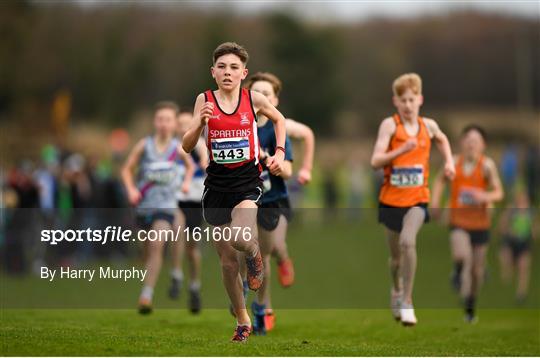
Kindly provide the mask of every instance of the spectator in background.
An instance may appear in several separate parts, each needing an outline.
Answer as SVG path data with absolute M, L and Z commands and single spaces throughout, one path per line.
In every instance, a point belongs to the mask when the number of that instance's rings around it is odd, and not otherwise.
M 327 218 L 331 218 L 335 217 L 338 200 L 338 191 L 335 173 L 331 170 L 327 170 L 324 175 L 323 182 L 323 190 L 324 206 Z
M 367 190 L 367 180 L 366 175 L 367 169 L 361 161 L 355 160 L 351 160 L 349 163 L 349 171 L 348 169 L 349 177 L 349 184 L 348 207 L 351 208 L 358 209 L 364 207 L 365 194 Z
M 504 150 L 502 155 L 501 164 L 500 168 L 504 191 L 511 195 L 513 189 L 518 175 L 518 153 L 516 145 L 512 144 L 507 146 Z
M 2 211 L 2 215 L 0 215 L 0 250 L 2 261 L 6 266 L 4 267 L 9 271 L 11 271 L 10 262 L 8 254 L 9 250 L 7 238 L 9 229 L 13 228 L 10 225 L 14 210 L 18 205 L 18 197 L 16 191 L 9 185 L 8 178 L 4 175 L 5 171 L 0 169 L 0 187 L 2 191 L 0 197 L 0 210 Z
M 534 206 L 539 204 L 538 188 L 540 185 L 540 147 L 537 145 L 530 145 L 527 151 L 526 159 L 525 172 L 525 177 L 526 181 L 528 198 L 530 205 Z
M 35 210 L 30 209 L 39 207 L 39 194 L 38 187 L 32 175 L 33 163 L 28 160 L 23 160 L 19 166 L 10 170 L 7 180 L 7 185 L 16 195 L 16 205 L 11 213 L 9 222 L 6 223 L 5 252 L 5 256 L 6 270 L 11 273 L 23 273 L 28 269 L 27 261 L 25 256 L 26 248 L 32 241 L 33 237 L 37 237 L 34 232 L 37 228 L 36 221 L 38 217 Z
M 58 167 L 59 163 L 56 148 L 51 145 L 47 145 L 42 148 L 41 155 L 41 165 L 34 173 L 34 179 L 38 187 L 39 193 L 39 207 L 44 211 L 49 211 L 49 212 L 55 208 L 55 199 L 57 187 L 57 183 Z
M 39 194 L 38 187 L 33 177 L 32 173 L 34 165 L 30 160 L 23 160 L 18 167 L 11 170 L 8 175 L 8 185 L 16 192 L 18 199 L 18 208 L 35 208 L 39 207 Z
M 58 152 L 54 146 L 50 145 L 45 145 L 41 151 L 41 166 L 34 172 L 33 176 L 38 188 L 39 194 L 39 205 L 40 209 L 39 216 L 38 230 L 45 229 L 55 229 L 55 213 L 58 179 L 59 163 Z M 34 273 L 39 274 L 41 267 L 45 265 L 47 245 L 38 240 L 33 240 L 32 244 L 30 248 L 32 260 L 32 269 Z
M 92 176 L 94 185 L 93 194 L 93 201 L 97 217 L 97 226 L 104 229 L 108 226 L 117 226 L 128 227 L 132 226 L 132 218 L 129 210 L 126 209 L 128 205 L 121 182 L 114 174 L 114 163 L 107 159 L 102 159 L 94 158 L 96 165 L 91 165 L 92 169 Z M 122 260 L 127 256 L 129 245 L 119 242 L 112 242 L 105 245 L 94 246 L 97 255 L 101 257 L 110 257 L 116 260 Z
M 69 226 L 74 229 L 85 229 L 89 228 L 94 229 L 97 227 L 96 207 L 96 192 L 95 190 L 96 182 L 92 174 L 92 161 L 88 161 L 81 153 L 74 153 L 67 158 L 64 165 L 65 174 L 69 184 L 72 201 L 73 213 Z M 75 258 L 77 263 L 84 262 L 91 258 L 93 254 L 93 245 L 89 241 L 84 241 L 76 244 Z
M 509 283 L 512 279 L 514 268 L 517 272 L 517 279 L 516 302 L 521 305 L 527 297 L 529 287 L 531 260 L 531 248 L 534 234 L 533 221 L 534 212 L 530 208 L 530 204 L 525 190 L 517 190 L 511 207 L 505 210 L 499 223 L 499 230 L 502 236 L 501 248 L 499 256 L 501 267 L 501 277 L 503 281 Z

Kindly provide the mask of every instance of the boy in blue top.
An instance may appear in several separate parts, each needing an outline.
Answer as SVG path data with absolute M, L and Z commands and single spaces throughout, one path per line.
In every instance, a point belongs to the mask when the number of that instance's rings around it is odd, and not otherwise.
M 290 139 L 286 136 L 285 147 L 285 155 L 282 170 L 279 176 L 272 175 L 265 165 L 266 160 L 274 154 L 277 146 L 273 123 L 263 116 L 258 116 L 257 123 L 260 148 L 260 161 L 263 167 L 261 178 L 263 182 L 263 193 L 262 202 L 257 215 L 257 221 L 259 232 L 259 243 L 264 264 L 265 278 L 261 287 L 257 292 L 257 296 L 252 305 L 252 312 L 254 317 L 253 330 L 255 334 L 264 335 L 266 331 L 265 324 L 265 314 L 266 304 L 270 302 L 270 276 L 271 268 L 270 261 L 275 242 L 281 237 L 286 237 L 287 223 L 290 214 L 287 188 L 285 182 L 292 174 L 292 153 Z M 273 105 L 277 106 L 278 102 L 274 83 L 280 83 L 276 77 L 268 73 L 257 73 L 247 80 L 246 87 L 250 90 L 261 93 L 266 96 Z

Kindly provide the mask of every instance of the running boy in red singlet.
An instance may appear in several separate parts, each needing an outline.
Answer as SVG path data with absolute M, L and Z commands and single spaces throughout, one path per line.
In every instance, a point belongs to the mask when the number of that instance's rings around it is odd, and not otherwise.
M 384 167 L 384 180 L 379 197 L 379 222 L 386 226 L 390 252 L 390 268 L 393 284 L 391 292 L 391 307 L 394 318 L 406 326 L 415 325 L 417 321 L 412 302 L 412 294 L 417 261 L 416 252 L 416 237 L 423 223 L 428 221 L 427 205 L 429 201 L 428 176 L 431 141 L 434 140 L 445 161 L 445 176 L 453 178 L 455 171 L 451 150 L 447 137 L 439 128 L 434 120 L 418 116 L 423 102 L 421 78 L 417 74 L 411 73 L 398 77 L 393 84 L 393 103 L 399 113 L 382 120 L 371 160 L 372 167 L 376 169 Z
M 464 128 L 461 138 L 461 154 L 455 157 L 456 173 L 454 180 L 449 184 L 450 190 L 450 239 L 452 255 L 455 266 L 453 278 L 453 283 L 456 289 L 461 292 L 465 308 L 465 320 L 470 323 L 476 322 L 475 309 L 475 304 L 479 289 L 484 278 L 485 262 L 489 239 L 489 229 L 491 225 L 490 214 L 488 208 L 495 202 L 503 199 L 503 189 L 495 163 L 492 159 L 484 155 L 486 133 L 480 126 L 471 125 Z M 440 208 L 442 195 L 445 184 L 444 176 L 439 174 L 434 184 L 432 203 L 433 208 Z
M 250 289 L 257 290 L 263 283 L 263 263 L 257 238 L 257 210 L 262 197 L 261 167 L 259 161 L 259 144 L 256 121 L 257 115 L 263 115 L 273 121 L 276 134 L 276 153 L 265 161 L 269 171 L 274 175 L 279 175 L 282 169 L 285 152 L 285 118 L 269 101 L 264 95 L 241 88 L 241 81 L 245 79 L 248 73 L 246 66 L 248 59 L 248 53 L 243 47 L 235 43 L 227 42 L 218 46 L 214 52 L 211 73 L 218 86 L 218 91 L 209 90 L 199 95 L 195 103 L 193 125 L 184 136 L 183 148 L 190 153 L 194 148 L 201 134 L 205 130 L 207 145 L 210 152 L 210 159 L 202 202 L 204 219 L 211 225 L 223 233 L 241 231 L 240 236 L 230 240 L 216 240 L 215 245 L 220 257 L 224 284 L 235 312 L 237 324 L 232 341 L 246 341 L 251 332 L 251 321 L 246 308 L 239 271 L 238 252 L 245 252 L 248 284 Z

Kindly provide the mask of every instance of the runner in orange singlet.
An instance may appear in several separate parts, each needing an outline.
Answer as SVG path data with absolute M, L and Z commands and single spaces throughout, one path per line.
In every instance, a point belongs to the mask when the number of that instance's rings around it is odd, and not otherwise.
M 476 297 L 484 277 L 485 261 L 489 238 L 489 231 L 491 223 L 490 214 L 488 209 L 494 202 L 502 200 L 504 193 L 494 160 L 484 155 L 486 134 L 482 128 L 471 124 L 463 130 L 461 138 L 461 154 L 455 157 L 456 173 L 455 179 L 449 184 L 450 190 L 450 237 L 452 256 L 455 265 L 452 277 L 452 283 L 455 289 L 459 291 L 464 300 L 465 312 L 465 320 L 471 323 L 476 322 L 475 309 Z M 434 183 L 432 204 L 433 208 L 439 208 L 445 183 L 444 177 L 440 174 Z
M 430 147 L 433 140 L 445 159 L 445 173 L 447 177 L 453 178 L 455 171 L 451 150 L 447 137 L 439 128 L 435 120 L 419 117 L 419 110 L 423 102 L 421 78 L 417 74 L 412 73 L 399 76 L 393 83 L 393 102 L 399 113 L 382 120 L 371 160 L 372 167 L 376 169 L 384 167 L 384 181 L 380 191 L 379 202 L 379 222 L 385 225 L 390 249 L 390 269 L 393 282 L 391 293 L 391 305 L 393 317 L 407 327 L 417 323 L 412 301 L 412 295 L 416 266 L 416 236 L 423 223 L 428 221 L 427 205 L 430 199 L 428 186 Z

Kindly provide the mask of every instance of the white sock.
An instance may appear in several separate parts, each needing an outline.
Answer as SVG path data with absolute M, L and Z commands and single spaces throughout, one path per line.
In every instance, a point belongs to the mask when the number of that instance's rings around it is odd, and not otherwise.
M 253 257 L 253 258 L 257 256 L 259 252 L 259 247 L 258 245 L 254 245 L 253 249 L 248 253 L 252 255 L 250 256 Z
M 190 283 L 190 290 L 193 291 L 199 291 L 201 286 L 201 285 L 200 281 L 196 280 L 198 281 L 194 281 Z
M 154 291 L 153 287 L 152 287 L 145 285 L 142 290 L 140 297 L 142 299 L 149 300 L 151 301 L 153 297 L 153 291 Z
M 171 277 L 177 280 L 183 280 L 183 271 L 180 269 L 172 269 L 171 272 Z

